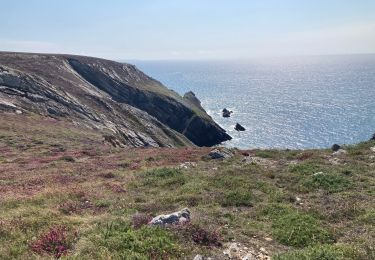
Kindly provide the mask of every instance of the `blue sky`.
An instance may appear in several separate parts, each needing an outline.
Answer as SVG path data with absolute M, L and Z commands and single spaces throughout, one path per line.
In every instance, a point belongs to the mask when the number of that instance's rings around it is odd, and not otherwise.
M 238 59 L 266 56 L 340 54 L 361 53 L 375 53 L 375 0 L 157 0 L 0 0 L 0 51 L 14 51 L 72 53 L 115 59 Z

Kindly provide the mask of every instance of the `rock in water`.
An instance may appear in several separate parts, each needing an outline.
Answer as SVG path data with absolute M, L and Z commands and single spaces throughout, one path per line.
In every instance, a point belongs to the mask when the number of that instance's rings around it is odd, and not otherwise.
M 238 123 L 237 122 L 234 129 L 237 131 L 245 131 L 246 130 L 243 126 Z
M 225 118 L 229 118 L 233 112 L 228 110 L 229 109 L 224 108 L 222 111 L 222 116 Z
M 186 223 L 190 221 L 191 217 L 190 211 L 186 208 L 180 211 L 176 212 L 166 215 L 160 215 L 154 218 L 150 221 L 149 225 L 153 225 L 162 226 L 168 225 L 181 224 Z

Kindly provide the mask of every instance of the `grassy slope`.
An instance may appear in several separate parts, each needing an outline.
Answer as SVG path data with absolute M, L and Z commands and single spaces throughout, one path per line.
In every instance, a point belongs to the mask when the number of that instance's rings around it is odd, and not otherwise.
M 375 153 L 370 150 L 375 141 L 347 147 L 348 153 L 335 159 L 338 164 L 332 163 L 331 150 L 293 151 L 247 151 L 251 156 L 258 158 L 253 162 L 245 162 L 240 150 L 233 158 L 223 161 L 214 161 L 201 158 L 210 151 L 205 148 L 151 149 L 118 150 L 102 143 L 100 134 L 82 129 L 64 121 L 10 114 L 1 114 L 0 121 L 0 259 L 23 259 L 50 258 L 40 241 L 51 241 L 40 236 L 51 230 L 60 230 L 64 225 L 66 237 L 62 239 L 68 249 L 66 259 L 146 259 L 151 256 L 157 259 L 163 257 L 170 258 L 193 257 L 196 253 L 222 258 L 223 247 L 201 245 L 219 234 L 223 243 L 234 240 L 250 248 L 258 249 L 263 246 L 275 259 L 370 259 L 374 258 L 375 194 Z M 135 213 L 155 215 L 178 210 L 188 206 L 192 213 L 193 225 L 185 228 L 157 229 L 131 227 Z M 195 230 L 200 230 L 208 235 L 207 241 L 194 239 Z M 177 170 L 178 165 L 185 161 L 196 162 L 196 166 Z M 302 204 L 296 202 L 296 197 L 301 198 Z

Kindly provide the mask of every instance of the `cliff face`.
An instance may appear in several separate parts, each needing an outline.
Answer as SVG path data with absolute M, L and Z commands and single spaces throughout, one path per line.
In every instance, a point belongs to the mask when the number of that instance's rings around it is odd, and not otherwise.
M 140 71 L 134 66 L 96 58 L 68 55 L 22 54 L 18 53 L 0 53 L 0 110 L 9 110 L 36 113 L 57 118 L 62 118 L 101 131 L 116 144 L 130 146 L 179 146 L 195 144 L 199 146 L 211 146 L 230 139 L 229 135 L 221 128 L 201 109 Z

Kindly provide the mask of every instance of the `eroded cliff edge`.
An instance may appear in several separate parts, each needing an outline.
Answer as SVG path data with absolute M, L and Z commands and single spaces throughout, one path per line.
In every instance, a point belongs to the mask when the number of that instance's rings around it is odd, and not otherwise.
M 171 147 L 188 145 L 209 146 L 218 144 L 231 138 L 196 102 L 191 102 L 188 98 L 183 98 L 173 91 L 168 89 L 159 82 L 149 77 L 132 65 L 97 58 L 69 55 L 30 54 L 22 53 L 0 53 L 0 110 L 7 110 L 36 113 L 66 120 L 101 131 L 116 144 L 135 147 L 144 146 L 167 146 Z

